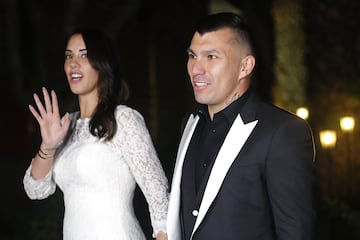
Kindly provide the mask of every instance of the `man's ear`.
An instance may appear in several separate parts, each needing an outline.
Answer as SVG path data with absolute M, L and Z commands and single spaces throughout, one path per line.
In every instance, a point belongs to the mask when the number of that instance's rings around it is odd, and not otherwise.
M 251 55 L 247 55 L 241 60 L 240 69 L 239 79 L 242 79 L 250 75 L 252 72 L 255 66 L 255 57 Z

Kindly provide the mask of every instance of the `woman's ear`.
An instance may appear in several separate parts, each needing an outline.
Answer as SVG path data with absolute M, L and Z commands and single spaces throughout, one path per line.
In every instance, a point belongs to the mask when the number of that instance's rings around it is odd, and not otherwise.
M 240 72 L 239 79 L 242 79 L 250 75 L 252 72 L 255 66 L 255 57 L 251 55 L 246 55 L 241 61 Z

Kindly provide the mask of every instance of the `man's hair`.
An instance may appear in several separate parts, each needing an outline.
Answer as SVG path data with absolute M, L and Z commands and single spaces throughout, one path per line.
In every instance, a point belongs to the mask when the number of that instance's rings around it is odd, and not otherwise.
M 230 28 L 235 31 L 237 36 L 235 40 L 242 44 L 248 45 L 250 53 L 253 54 L 253 44 L 251 39 L 251 35 L 249 25 L 244 17 L 230 12 L 219 12 L 221 13 L 212 14 L 207 16 L 199 21 L 195 26 L 194 33 L 197 32 L 202 35 L 206 33 L 216 31 L 225 28 Z

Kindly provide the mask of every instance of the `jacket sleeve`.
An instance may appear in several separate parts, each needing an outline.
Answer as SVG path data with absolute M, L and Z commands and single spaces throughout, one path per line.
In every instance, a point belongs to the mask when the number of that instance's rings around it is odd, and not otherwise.
M 274 135 L 268 154 L 265 173 L 269 196 L 272 208 L 277 239 L 286 240 L 310 240 L 314 239 L 314 224 L 316 215 L 314 207 L 313 196 L 314 168 L 314 160 L 315 154 L 313 137 L 312 132 L 308 124 L 303 119 L 298 119 L 290 118 L 280 125 Z

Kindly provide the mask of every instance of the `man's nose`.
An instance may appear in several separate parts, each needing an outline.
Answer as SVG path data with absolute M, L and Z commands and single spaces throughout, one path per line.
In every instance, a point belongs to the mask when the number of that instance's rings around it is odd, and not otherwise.
M 200 59 L 195 59 L 195 61 L 194 59 L 190 65 L 190 69 L 189 69 L 192 74 L 202 74 L 205 72 L 205 68 L 204 65 Z

